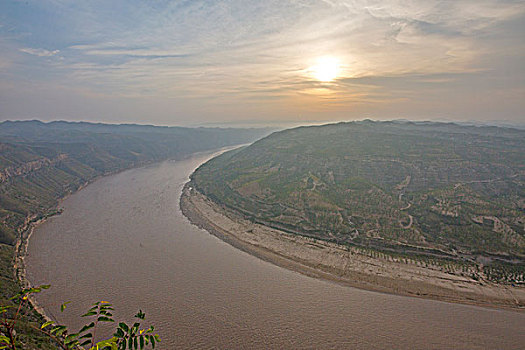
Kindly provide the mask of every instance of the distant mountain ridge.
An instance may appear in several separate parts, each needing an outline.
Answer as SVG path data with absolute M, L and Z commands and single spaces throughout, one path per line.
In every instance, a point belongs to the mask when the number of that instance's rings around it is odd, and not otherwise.
M 75 190 L 95 177 L 149 162 L 182 157 L 191 153 L 251 142 L 268 133 L 269 129 L 244 129 L 161 127 L 131 124 L 117 125 L 96 123 L 59 121 L 46 123 L 35 120 L 31 121 L 7 121 L 0 124 L 0 243 L 13 244 L 16 237 L 16 231 L 31 217 L 38 217 L 55 204 L 57 199 Z

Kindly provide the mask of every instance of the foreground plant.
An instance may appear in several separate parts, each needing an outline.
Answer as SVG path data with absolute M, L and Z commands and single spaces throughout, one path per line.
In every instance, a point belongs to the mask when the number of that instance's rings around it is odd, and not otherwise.
M 145 319 L 145 313 L 140 310 L 134 317 L 138 320 L 130 326 L 124 322 L 119 322 L 112 337 L 96 342 L 96 334 L 98 325 L 102 323 L 115 323 L 113 316 L 113 308 L 111 304 L 105 301 L 100 301 L 93 304 L 87 312 L 81 316 L 90 320 L 76 333 L 69 333 L 66 326 L 50 321 L 44 323 L 39 329 L 55 341 L 60 348 L 67 350 L 84 348 L 100 350 L 143 349 L 150 346 L 154 349 L 157 342 L 161 342 L 158 334 L 154 333 L 154 327 L 142 328 L 140 322 Z M 18 305 L 0 307 L 0 313 L 2 317 L 0 324 L 0 349 L 16 350 L 18 343 L 15 329 L 17 322 L 20 318 L 22 310 L 26 307 L 30 295 L 49 288 L 49 284 L 37 287 L 24 289 L 11 298 Z M 65 309 L 68 303 L 63 303 L 60 308 L 62 313 Z

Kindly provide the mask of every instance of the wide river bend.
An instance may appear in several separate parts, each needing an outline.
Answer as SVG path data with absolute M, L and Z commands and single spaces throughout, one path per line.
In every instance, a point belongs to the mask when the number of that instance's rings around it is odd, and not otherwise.
M 146 312 L 146 323 L 153 323 L 162 338 L 160 349 L 269 349 L 525 349 L 525 313 L 476 307 L 365 291 L 311 278 L 273 265 L 236 249 L 189 223 L 178 208 L 181 189 L 194 169 L 209 158 L 212 154 L 200 154 L 181 161 L 167 161 L 160 164 L 130 170 L 100 179 L 63 201 L 64 212 L 39 226 L 30 239 L 26 261 L 28 279 L 34 285 L 49 283 L 53 287 L 36 298 L 49 315 L 75 328 L 83 324 L 78 315 L 96 300 L 109 300 L 115 305 L 117 318 L 130 320 L 139 308 Z M 63 314 L 59 312 L 59 305 L 65 301 L 73 301 Z

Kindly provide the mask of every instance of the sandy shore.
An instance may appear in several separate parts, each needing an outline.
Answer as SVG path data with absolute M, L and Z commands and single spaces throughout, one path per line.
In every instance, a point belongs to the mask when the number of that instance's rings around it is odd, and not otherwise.
M 485 281 L 478 281 L 468 277 L 447 273 L 436 268 L 420 266 L 416 264 L 408 264 L 391 258 L 372 256 L 359 248 L 349 247 L 314 239 L 290 234 L 245 220 L 237 214 L 214 203 L 193 188 L 190 182 L 184 187 L 181 198 L 181 209 L 191 222 L 239 249 L 282 267 L 314 277 L 321 278 L 368 290 L 461 303 L 503 308 L 525 311 L 525 288 L 498 285 Z
M 14 276 L 15 280 L 18 280 L 22 288 L 29 288 L 34 287 L 27 278 L 25 258 L 26 258 L 29 241 L 35 229 L 49 218 L 60 213 L 57 205 L 56 210 L 56 214 L 48 216 L 39 220 L 33 221 L 29 218 L 15 246 L 15 253 L 13 266 L 14 270 Z M 34 310 L 43 317 L 45 321 L 57 321 L 48 316 L 42 306 L 41 308 L 34 295 L 29 295 L 28 299 Z

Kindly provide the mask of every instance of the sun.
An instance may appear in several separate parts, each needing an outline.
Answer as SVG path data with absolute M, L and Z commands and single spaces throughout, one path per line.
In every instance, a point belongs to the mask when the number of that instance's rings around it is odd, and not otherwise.
M 338 59 L 334 57 L 322 57 L 317 60 L 317 64 L 310 68 L 311 75 L 316 79 L 322 82 L 330 82 L 334 80 L 338 77 L 340 69 L 340 64 Z

